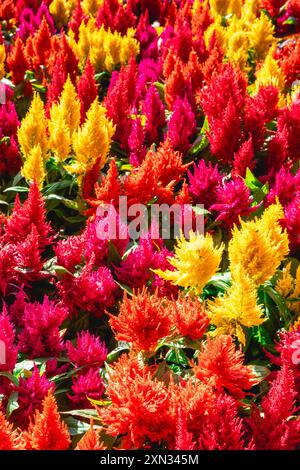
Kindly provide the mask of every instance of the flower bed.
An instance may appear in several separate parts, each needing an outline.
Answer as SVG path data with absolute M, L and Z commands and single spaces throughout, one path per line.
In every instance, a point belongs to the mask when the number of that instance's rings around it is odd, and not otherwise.
M 67 450 L 142 449 L 187 450 L 292 450 L 300 448 L 300 165 L 300 8 L 298 0 L 126 0 L 3 0 L 0 5 L 0 300 L 0 449 Z

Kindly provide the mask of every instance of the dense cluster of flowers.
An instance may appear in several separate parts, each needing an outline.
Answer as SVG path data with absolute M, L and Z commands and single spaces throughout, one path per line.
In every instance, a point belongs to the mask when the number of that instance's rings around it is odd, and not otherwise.
M 0 10 L 0 450 L 90 450 L 119 449 L 216 450 L 291 450 L 300 448 L 300 0 L 2 0 Z M 201 212 L 204 229 L 165 238 L 150 211 L 155 204 L 180 207 L 194 223 Z M 144 206 L 149 223 L 138 239 L 133 240 L 127 226 L 134 218 L 129 209 L 125 222 L 120 201 L 124 198 L 129 208 L 137 204 Z M 107 230 L 114 218 L 117 234 Z M 168 222 L 175 226 L 175 214 Z

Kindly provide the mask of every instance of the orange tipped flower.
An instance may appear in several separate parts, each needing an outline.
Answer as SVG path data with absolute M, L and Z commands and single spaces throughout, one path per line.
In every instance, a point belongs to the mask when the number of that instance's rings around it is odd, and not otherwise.
M 214 387 L 218 392 L 227 391 L 235 398 L 241 398 L 245 395 L 244 390 L 248 390 L 256 383 L 255 375 L 249 366 L 242 365 L 244 357 L 242 352 L 236 349 L 231 336 L 221 335 L 213 340 L 208 339 L 207 343 L 198 356 L 198 365 L 194 367 L 194 371 L 197 378 L 208 383 Z
M 158 340 L 168 335 L 170 328 L 170 321 L 169 311 L 166 307 L 166 301 L 156 294 L 150 295 L 145 288 L 141 291 L 134 294 L 132 298 L 128 298 L 126 291 L 124 296 L 123 301 L 120 307 L 120 312 L 118 316 L 110 315 L 110 324 L 115 333 L 116 339 L 126 341 L 132 343 L 133 348 L 139 351 L 149 351 L 154 349 L 157 344 Z
M 201 338 L 205 332 L 209 323 L 208 315 L 207 316 L 203 305 L 198 298 L 193 299 L 189 298 L 180 298 L 175 302 L 173 302 L 173 321 L 177 330 L 179 334 L 183 336 L 187 336 L 193 340 L 197 340 Z
M 0 410 L 0 451 L 3 450 L 12 450 L 17 449 L 17 446 L 16 441 L 17 435 L 16 431 L 12 431 L 13 425 L 9 424 L 4 415 Z
M 103 443 L 99 441 L 99 434 L 93 427 L 93 422 L 91 422 L 91 424 L 90 428 L 84 435 L 78 443 L 75 449 L 76 450 L 105 450 L 106 448 Z
M 50 390 L 43 402 L 43 407 L 42 412 L 36 411 L 34 421 L 30 424 L 27 432 L 23 433 L 22 438 L 27 449 L 32 450 L 66 450 L 69 448 L 71 441 L 67 426 L 61 421 L 56 401 Z

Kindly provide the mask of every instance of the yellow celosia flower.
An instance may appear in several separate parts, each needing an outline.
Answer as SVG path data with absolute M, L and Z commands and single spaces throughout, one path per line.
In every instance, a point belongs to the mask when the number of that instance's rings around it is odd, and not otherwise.
M 18 130 L 18 139 L 22 153 L 26 159 L 35 145 L 40 144 L 41 154 L 44 160 L 46 159 L 46 154 L 48 149 L 47 128 L 47 122 L 44 110 L 44 106 L 39 94 L 35 93 L 29 109 Z
M 225 30 L 226 29 L 216 22 L 214 23 L 213 23 L 208 27 L 204 33 L 204 39 L 206 47 L 209 47 L 210 42 L 213 36 L 214 35 L 219 45 L 224 49 L 225 49 L 227 42 L 226 43 L 227 40 Z
M 266 57 L 261 67 L 256 73 L 255 90 L 256 92 L 260 86 L 272 85 L 276 87 L 281 91 L 283 91 L 285 87 L 285 79 L 280 67 L 277 61 L 273 56 L 274 52 L 274 48 L 270 48 L 269 52 Z
M 214 247 L 213 239 L 210 234 L 202 235 L 191 232 L 189 240 L 186 240 L 182 234 L 175 248 L 175 256 L 169 258 L 169 262 L 176 269 L 173 271 L 169 270 L 163 271 L 159 269 L 153 271 L 163 279 L 170 281 L 176 285 L 187 288 L 192 288 L 199 294 L 205 285 L 217 271 L 221 260 L 224 247 L 221 244 L 219 248 Z
M 0 47 L 0 80 L 4 77 L 5 73 L 5 59 L 6 57 L 5 48 L 4 44 L 1 44 Z
M 103 0 L 82 0 L 81 5 L 83 9 L 84 12 L 88 15 L 95 16 L 103 2 Z
M 253 326 L 258 326 L 264 321 L 262 308 L 257 303 L 257 295 L 255 285 L 240 265 L 238 266 L 233 283 L 229 290 L 221 297 L 216 298 L 214 301 L 209 301 L 207 307 L 208 315 L 212 323 L 216 328 L 211 335 L 228 334 L 236 336 L 244 346 L 246 341 L 243 327 L 249 328 Z
M 245 29 L 250 30 L 257 16 L 257 14 L 259 10 L 259 2 L 256 1 L 258 0 L 245 0 L 244 4 L 241 11 L 241 24 Z
M 61 114 L 65 121 L 68 128 L 69 128 L 71 136 L 79 127 L 81 114 L 80 113 L 80 101 L 77 94 L 74 86 L 71 81 L 69 75 L 64 85 L 62 93 L 60 97 L 59 103 L 53 105 L 50 112 L 50 116 L 57 119 L 59 113 Z
M 27 182 L 33 182 L 35 179 L 40 189 L 42 188 L 46 173 L 45 174 L 44 162 L 43 158 L 40 144 L 36 144 L 30 151 L 27 157 L 21 170 L 22 175 L 23 175 Z
M 231 13 L 238 15 L 240 15 L 241 12 L 242 0 L 209 0 L 209 1 L 211 12 L 215 17 L 219 15 L 221 16 L 225 16 Z
M 97 97 L 88 111 L 85 123 L 74 133 L 72 141 L 75 154 L 75 163 L 67 168 L 73 172 L 79 174 L 83 174 L 88 170 L 93 167 L 99 157 L 101 158 L 100 169 L 104 166 L 109 149 L 112 137 L 115 131 L 115 128 L 112 122 L 106 117 L 106 110 L 99 102 Z
M 95 27 L 95 20 L 91 17 L 87 24 L 82 23 L 79 29 L 78 43 L 74 40 L 74 34 L 69 33 L 69 41 L 71 46 L 75 52 L 82 65 L 84 65 L 88 56 L 97 73 L 106 70 L 111 71 L 118 65 L 127 63 L 131 56 L 136 56 L 139 52 L 139 43 L 135 38 L 135 30 L 131 28 L 128 29 L 126 35 L 122 35 L 116 31 L 112 33 L 110 29 L 106 30 L 103 25 L 100 29 Z
M 291 274 L 291 263 L 290 261 L 282 271 L 280 278 L 277 281 L 275 287 L 276 291 L 283 297 L 285 298 L 289 297 L 292 292 L 294 288 L 294 280 Z
M 292 275 L 291 270 L 291 262 L 289 262 L 283 270 L 280 277 L 277 282 L 275 286 L 276 291 L 287 301 L 287 305 L 289 309 L 293 312 L 300 314 L 300 300 L 296 302 L 296 299 L 300 298 L 300 265 L 297 269 L 295 279 Z M 293 302 L 288 300 L 293 298 Z
M 136 31 L 132 29 L 128 29 L 126 35 L 122 36 L 117 32 L 112 33 L 110 30 L 106 31 L 103 25 L 99 30 L 95 30 L 90 36 L 90 47 L 89 58 L 94 67 L 97 72 L 104 70 L 112 71 L 117 64 L 125 64 L 129 60 L 131 56 L 136 56 L 139 52 L 139 45 L 138 41 L 134 37 Z
M 68 1 L 64 0 L 53 0 L 49 6 L 49 10 L 54 19 L 56 26 L 60 29 L 62 26 L 67 24 L 70 16 L 70 7 Z
M 234 65 L 238 65 L 241 69 L 246 71 L 249 67 L 247 65 L 248 56 L 249 42 L 246 34 L 242 31 L 238 31 L 229 37 L 226 55 L 229 59 Z
M 245 222 L 241 220 L 241 228 L 235 226 L 232 232 L 232 238 L 229 244 L 229 257 L 231 270 L 233 279 L 241 267 L 254 283 L 257 287 L 271 278 L 275 273 L 281 262 L 289 252 L 289 242 L 286 230 L 283 231 L 278 221 L 284 217 L 283 210 L 279 203 L 270 206 L 264 212 L 261 218 Z
M 70 130 L 63 115 L 63 113 L 59 112 L 59 107 L 54 106 L 51 110 L 51 119 L 48 126 L 50 138 L 49 139 L 49 146 L 53 151 L 57 160 L 64 161 L 68 156 L 70 152 L 71 142 L 71 135 Z
M 248 35 L 249 39 L 250 46 L 255 50 L 255 56 L 260 60 L 264 59 L 268 52 L 271 46 L 275 45 L 274 31 L 274 27 L 270 19 L 263 13 L 261 13 L 260 18 L 255 19 L 254 23 L 253 23 Z

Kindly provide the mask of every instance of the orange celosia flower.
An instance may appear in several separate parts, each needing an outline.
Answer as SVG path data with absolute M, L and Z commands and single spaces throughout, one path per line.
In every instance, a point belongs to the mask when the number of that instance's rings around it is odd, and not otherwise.
M 137 357 L 132 356 L 127 356 L 123 354 L 113 368 L 109 372 L 109 381 L 106 393 L 112 404 L 106 407 L 98 408 L 98 413 L 103 423 L 108 426 L 107 431 L 110 435 L 117 436 L 121 434 L 127 436 L 122 445 L 128 448 L 142 448 L 145 441 L 160 442 L 175 433 L 175 421 L 169 406 L 170 404 L 170 394 L 169 390 L 164 383 L 152 377 L 152 369 L 142 364 Z
M 17 432 L 12 430 L 13 426 L 13 424 L 8 423 L 3 413 L 0 410 L 0 451 L 3 450 L 13 450 L 18 448 L 17 441 L 16 443 L 17 436 Z
M 256 382 L 256 378 L 250 366 L 243 365 L 244 354 L 241 351 L 236 349 L 231 336 L 221 335 L 213 340 L 208 338 L 207 343 L 198 356 L 198 365 L 194 365 L 194 371 L 197 378 L 210 384 L 217 392 L 228 391 L 234 398 L 243 398 L 245 394 L 244 390 L 250 389 Z
M 79 441 L 75 449 L 76 450 L 105 450 L 106 448 L 103 443 L 99 441 L 99 434 L 93 427 L 93 422 L 91 422 L 91 424 L 90 428 Z
M 158 340 L 168 335 L 171 321 L 169 311 L 166 307 L 166 302 L 156 294 L 150 295 L 145 288 L 140 292 L 134 293 L 133 298 L 128 298 L 126 291 L 117 316 L 110 315 L 110 324 L 115 334 L 116 339 L 131 342 L 133 348 L 139 351 L 150 351 L 154 349 L 157 344 Z
M 209 323 L 209 320 L 207 316 L 203 305 L 198 298 L 193 299 L 189 298 L 180 298 L 176 301 L 171 303 L 171 304 L 173 310 L 172 315 L 172 319 L 179 334 L 183 336 L 187 336 L 194 340 L 200 339 L 203 335 Z
M 29 450 L 66 450 L 69 448 L 71 441 L 67 426 L 61 421 L 56 401 L 50 390 L 43 402 L 43 407 L 42 412 L 36 411 L 34 421 L 29 426 L 28 431 L 23 433 L 22 438 L 25 448 Z

